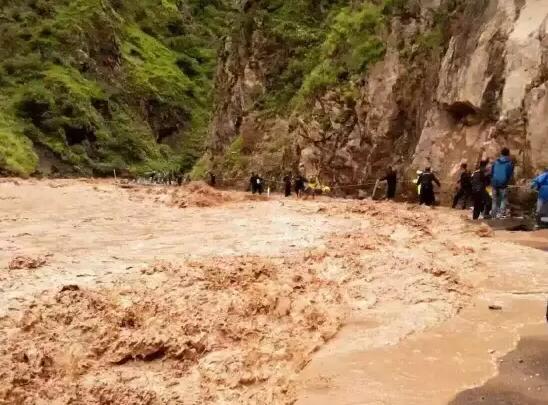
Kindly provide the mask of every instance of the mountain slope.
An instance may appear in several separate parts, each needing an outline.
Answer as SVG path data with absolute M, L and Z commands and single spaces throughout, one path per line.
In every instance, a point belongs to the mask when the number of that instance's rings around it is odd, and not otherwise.
M 149 170 L 189 169 L 200 154 L 210 116 L 212 81 L 216 64 L 217 39 L 224 34 L 230 9 L 220 0 L 1 0 L 0 37 L 0 169 L 25 176 L 37 171 L 88 174 L 109 174 L 114 169 L 142 172 Z

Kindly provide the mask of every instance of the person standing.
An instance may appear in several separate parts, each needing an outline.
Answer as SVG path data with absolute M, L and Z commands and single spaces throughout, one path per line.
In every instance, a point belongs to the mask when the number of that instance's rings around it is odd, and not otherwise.
M 285 198 L 291 196 L 292 181 L 291 174 L 288 173 L 283 179 L 284 185 Z
M 312 196 L 312 199 L 315 199 L 315 197 L 321 187 L 319 181 L 317 177 L 312 177 L 307 183 L 305 187 L 305 201 L 310 196 Z
M 489 160 L 485 158 L 486 166 L 484 171 L 486 178 L 487 184 L 485 196 L 485 200 L 483 216 L 486 219 L 491 219 L 492 201 L 492 194 L 491 177 L 492 169 Z
M 256 191 L 261 195 L 263 194 L 264 190 L 264 182 L 263 178 L 259 175 L 257 175 L 256 178 Z
M 458 188 L 453 200 L 452 209 L 456 208 L 458 204 L 461 199 L 463 200 L 463 209 L 466 209 L 468 199 L 472 196 L 472 192 L 471 175 L 467 168 L 467 164 L 463 163 L 461 166 L 461 173 L 460 177 L 458 181 Z
M 473 219 L 475 220 L 479 219 L 480 214 L 484 211 L 484 217 L 486 216 L 485 213 L 486 207 L 489 203 L 488 196 L 487 187 L 489 184 L 489 177 L 486 172 L 488 162 L 485 160 L 481 161 L 478 169 L 472 174 L 471 179 L 471 188 L 473 204 Z
M 491 214 L 493 218 L 501 218 L 505 217 L 507 204 L 507 188 L 514 174 L 514 165 L 510 157 L 510 150 L 506 147 L 501 150 L 501 156 L 492 164 L 491 181 L 493 190 L 492 203 L 492 210 Z
M 432 206 L 435 205 L 434 183 L 440 188 L 441 184 L 435 175 L 431 172 L 431 168 L 427 167 L 417 180 L 417 184 L 420 185 L 420 205 L 424 204 L 428 206 Z
M 397 183 L 397 174 L 395 170 L 390 166 L 389 166 L 387 170 L 386 174 L 383 178 L 379 179 L 382 181 L 386 181 L 387 183 L 387 188 L 386 199 L 391 200 L 395 198 Z
M 214 173 L 210 172 L 208 172 L 209 178 L 209 184 L 211 187 L 215 187 L 216 185 L 216 177 Z
M 548 205 L 548 166 L 543 172 L 532 181 L 532 187 L 539 192 L 538 196 L 536 213 L 539 223 L 540 223 L 541 218 L 543 211 L 545 205 Z
M 301 197 L 304 190 L 305 190 L 305 186 L 306 180 L 303 176 L 299 174 L 296 178 L 295 181 L 295 191 L 297 195 L 297 197 Z
M 252 174 L 250 180 L 250 187 L 252 194 L 256 194 L 257 192 L 257 185 L 258 177 L 256 173 L 252 172 Z

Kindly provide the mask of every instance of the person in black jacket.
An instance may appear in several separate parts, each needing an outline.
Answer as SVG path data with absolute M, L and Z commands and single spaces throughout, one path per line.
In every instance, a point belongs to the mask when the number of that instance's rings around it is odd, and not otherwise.
M 258 175 L 255 173 L 253 171 L 250 180 L 250 187 L 252 194 L 256 194 L 258 190 L 257 185 Z
M 299 174 L 296 178 L 294 183 L 295 191 L 298 197 L 300 198 L 305 189 L 305 186 L 306 180 L 303 176 Z
M 441 184 L 435 175 L 431 172 L 431 168 L 427 167 L 422 174 L 421 173 L 416 183 L 420 185 L 420 205 L 424 204 L 428 206 L 432 206 L 435 205 L 434 183 L 440 188 Z
M 481 161 L 478 169 L 472 174 L 471 181 L 471 188 L 474 207 L 473 214 L 473 219 L 477 220 L 482 212 L 484 212 L 484 217 L 488 215 L 485 208 L 488 207 L 489 201 L 489 196 L 487 191 L 487 187 L 490 183 L 490 177 L 487 173 L 487 161 Z
M 458 188 L 453 200 L 452 208 L 456 208 L 458 204 L 461 199 L 463 200 L 463 209 L 466 209 L 468 199 L 471 198 L 472 194 L 471 173 L 468 171 L 466 163 L 462 163 L 461 168 L 462 172 L 458 181 Z
M 261 195 L 263 194 L 264 190 L 264 179 L 259 175 L 257 175 L 256 180 L 256 191 Z
M 284 185 L 285 197 L 287 197 L 291 196 L 292 181 L 291 174 L 288 173 L 283 179 Z
M 209 178 L 209 184 L 211 187 L 215 187 L 216 185 L 216 177 L 214 173 L 210 172 L 208 172 Z
M 395 170 L 390 166 L 389 166 L 387 170 L 386 174 L 383 178 L 379 179 L 382 181 L 386 181 L 387 183 L 387 189 L 386 198 L 390 200 L 395 198 L 397 182 L 397 174 Z

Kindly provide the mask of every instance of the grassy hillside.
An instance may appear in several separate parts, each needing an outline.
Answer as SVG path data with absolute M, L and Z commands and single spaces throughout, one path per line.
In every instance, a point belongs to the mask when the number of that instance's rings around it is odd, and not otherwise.
M 40 169 L 88 175 L 109 173 L 114 169 L 141 172 L 153 170 L 189 169 L 201 154 L 211 109 L 211 95 L 218 40 L 224 33 L 230 11 L 223 0 L 0 0 L 0 171 L 28 175 Z

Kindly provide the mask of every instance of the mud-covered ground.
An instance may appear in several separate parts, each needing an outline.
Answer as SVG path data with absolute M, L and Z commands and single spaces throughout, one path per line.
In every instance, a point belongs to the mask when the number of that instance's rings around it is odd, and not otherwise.
M 329 403 L 379 403 L 362 393 L 352 399 L 336 394 L 342 386 L 334 380 L 361 383 L 346 375 L 353 367 L 332 367 L 333 362 L 344 366 L 348 356 L 395 347 L 459 317 L 486 289 L 493 275 L 493 265 L 512 249 L 521 262 L 515 279 L 498 282 L 497 289 L 519 289 L 522 280 L 543 289 L 541 270 L 548 261 L 544 253 L 494 239 L 490 229 L 468 222 L 461 212 L 381 202 L 333 200 L 302 201 L 278 198 L 256 198 L 242 193 L 213 190 L 201 183 L 181 188 L 123 185 L 94 181 L 59 180 L 55 181 L 3 181 L 0 186 L 0 404 L 199 404 L 216 403 L 253 404 L 318 403 L 317 398 L 327 398 Z M 474 379 L 478 386 L 491 376 L 489 367 Z M 456 383 L 447 388 L 448 395 L 465 388 Z M 406 403 L 405 393 L 398 400 L 384 403 Z M 363 374 L 362 388 L 369 377 Z

